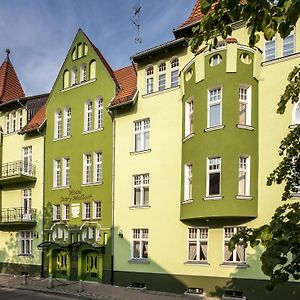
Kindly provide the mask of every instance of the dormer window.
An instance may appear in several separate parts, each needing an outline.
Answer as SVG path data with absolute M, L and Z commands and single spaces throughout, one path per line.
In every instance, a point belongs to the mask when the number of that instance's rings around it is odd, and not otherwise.
M 164 62 L 160 64 L 158 68 L 158 90 L 161 91 L 166 89 L 166 63 Z
M 86 64 L 82 64 L 80 70 L 80 81 L 83 82 L 87 80 L 87 73 Z

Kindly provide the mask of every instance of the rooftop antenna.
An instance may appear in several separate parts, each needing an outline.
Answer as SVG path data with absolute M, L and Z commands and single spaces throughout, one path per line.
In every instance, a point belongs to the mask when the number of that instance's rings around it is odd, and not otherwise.
M 136 28 L 137 32 L 137 35 L 134 40 L 137 45 L 138 43 L 138 45 L 142 43 L 142 40 L 140 36 L 140 15 L 141 7 L 140 0 L 139 0 L 135 6 L 133 7 L 134 11 L 134 14 L 130 19 L 132 23 Z

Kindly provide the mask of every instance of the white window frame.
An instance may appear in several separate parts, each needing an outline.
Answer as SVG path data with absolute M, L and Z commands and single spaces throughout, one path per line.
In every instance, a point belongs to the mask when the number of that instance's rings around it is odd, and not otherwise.
M 294 106 L 292 112 L 292 123 L 293 125 L 297 125 L 300 124 L 300 101 L 298 101 Z M 298 111 L 298 116 L 297 114 Z
M 250 196 L 250 156 L 240 156 L 239 159 L 239 171 L 238 190 L 238 195 L 241 196 Z M 241 186 L 243 180 L 244 184 L 244 187 L 242 188 Z
M 70 107 L 66 107 L 64 111 L 64 136 L 67 137 L 71 136 L 71 109 Z
M 208 89 L 208 94 L 207 109 L 207 128 L 210 128 L 220 126 L 222 125 L 222 97 L 223 91 L 221 86 L 213 88 Z M 219 124 L 211 124 L 210 116 L 211 108 L 215 106 L 220 106 L 219 113 Z M 215 95 L 212 93 L 217 92 L 216 94 Z M 221 92 L 218 93 L 218 90 L 219 91 Z M 220 98 L 219 96 L 220 94 Z
M 55 221 L 60 221 L 61 217 L 61 206 L 58 204 L 54 204 L 56 205 L 52 205 L 52 220 Z
M 78 71 L 76 67 L 73 67 L 71 73 L 71 85 L 73 86 L 77 84 L 78 82 Z
M 93 130 L 93 102 L 90 100 L 88 100 L 87 102 L 86 100 L 84 114 L 85 114 L 84 121 L 84 130 L 85 132 L 89 132 Z
M 149 252 L 148 248 L 149 242 L 149 230 L 146 228 L 141 228 L 136 229 L 132 229 L 131 250 L 131 257 L 132 259 L 147 260 L 149 256 Z M 135 254 L 134 247 L 136 243 L 138 246 L 138 252 L 136 256 Z M 142 250 L 145 249 L 145 252 Z
M 146 70 L 146 94 L 149 94 L 153 93 L 154 89 L 154 67 L 152 66 L 148 66 L 148 68 Z
M 87 80 L 87 68 L 86 64 L 82 64 L 80 68 L 80 81 L 83 82 Z
M 65 221 L 69 220 L 70 214 L 70 204 L 62 204 L 62 220 Z
M 166 62 L 161 62 L 158 66 L 158 91 L 164 91 L 166 88 Z
M 23 215 L 23 219 L 27 219 L 31 220 L 31 216 L 32 198 L 32 189 L 23 189 L 22 192 L 22 199 Z
M 89 220 L 91 217 L 91 203 L 89 202 L 83 202 L 82 205 L 82 220 Z
M 221 157 L 211 157 L 207 158 L 207 166 L 206 185 L 206 193 L 207 197 L 211 197 L 220 196 L 221 194 Z M 216 174 L 219 173 L 219 193 L 217 194 L 210 194 L 210 175 L 212 174 Z M 210 166 L 212 166 L 212 169 L 210 169 Z M 216 167 L 219 166 L 218 168 Z
M 55 139 L 59 139 L 62 138 L 62 131 L 63 133 L 62 126 L 62 112 L 59 108 L 55 113 L 55 120 L 54 137 Z
M 176 56 L 175 58 L 172 58 L 170 64 L 170 86 L 171 88 L 176 87 L 179 85 L 179 60 Z M 175 76 L 173 75 L 176 74 Z M 175 80 L 173 79 L 176 78 Z
M 24 110 L 20 109 L 18 111 L 18 128 L 20 131 L 23 127 L 23 111 Z
M 273 60 L 277 58 L 277 41 L 275 36 L 273 39 L 269 41 L 265 41 L 264 46 L 264 56 L 265 62 Z M 271 48 L 274 49 L 274 55 L 275 56 L 267 55 L 267 50 L 268 52 L 267 47 L 272 44 L 274 44 L 274 47 Z
M 32 255 L 33 243 L 33 233 L 34 232 L 30 231 L 22 230 L 24 231 L 19 231 L 19 251 L 19 255 L 23 255 L 24 256 L 28 255 Z
M 145 174 L 134 175 L 133 178 L 133 194 L 132 205 L 136 207 L 143 206 L 149 206 L 150 186 L 150 178 L 149 173 L 145 173 Z M 135 195 L 135 191 L 138 190 L 140 191 L 140 203 L 136 203 Z M 148 192 L 148 199 L 147 201 L 145 195 L 147 191 Z
M 224 226 L 223 233 L 223 260 L 224 264 L 245 264 L 246 262 L 246 250 L 243 246 L 243 253 L 244 259 L 242 260 L 239 259 L 237 252 L 237 248 L 235 248 L 232 252 L 232 260 L 229 260 L 230 256 L 227 260 L 225 256 L 225 251 L 228 246 L 227 246 L 232 236 L 236 234 L 237 233 L 239 229 L 244 228 L 242 227 L 228 226 Z M 228 253 L 230 252 L 228 249 Z M 227 234 L 226 232 L 227 230 Z
M 252 98 L 252 87 L 248 85 L 240 85 L 239 90 L 239 125 L 242 125 L 251 126 L 251 122 Z M 244 106 L 246 111 L 245 114 L 245 121 L 243 124 L 241 121 L 241 106 Z
M 103 100 L 104 99 L 100 98 L 95 101 L 95 105 L 94 126 L 95 129 L 99 129 L 103 128 Z
M 284 37 L 282 44 L 283 42 L 283 46 L 282 53 L 283 57 L 291 55 L 295 53 L 295 40 L 296 42 L 295 36 L 295 32 L 291 32 L 285 39 Z M 291 43 L 293 46 L 292 51 L 290 52 L 289 53 L 286 49 L 285 51 L 285 46 L 289 46 Z M 292 43 L 288 40 L 292 38 Z
M 103 168 L 102 161 L 102 152 L 94 152 L 94 160 L 93 165 L 94 163 L 93 178 L 93 182 L 96 183 L 102 182 L 102 170 L 103 172 L 102 166 Z
M 102 202 L 100 201 L 94 201 L 93 204 L 93 219 L 101 219 L 102 213 Z
M 71 186 L 70 185 L 70 159 L 68 158 L 63 158 L 62 161 L 62 186 L 67 187 Z
M 194 124 L 194 110 L 193 105 L 194 107 L 193 98 L 192 98 L 185 102 L 185 138 L 193 133 L 194 133 L 193 122 Z
M 23 169 L 23 174 L 27 175 L 32 176 L 34 175 L 33 171 L 32 160 L 32 146 L 26 146 L 28 147 L 23 147 L 22 150 Z
M 61 161 L 60 159 L 55 159 L 53 163 L 53 186 L 54 188 L 61 187 L 62 182 L 61 179 Z
M 86 184 L 91 184 L 92 182 L 93 177 L 92 170 L 92 155 L 89 153 L 83 155 L 83 183 Z
M 14 110 L 11 114 L 11 131 L 14 132 L 17 130 L 17 112 L 15 111 Z
M 136 152 L 149 150 L 150 148 L 150 120 L 148 117 L 147 119 L 136 121 L 134 121 L 134 151 Z M 137 139 L 140 135 L 140 145 L 137 143 L 138 139 Z
M 8 134 L 11 132 L 10 127 L 10 115 L 11 114 L 7 113 L 5 115 L 5 133 Z
M 189 227 L 188 229 L 187 250 L 187 261 L 190 262 L 198 262 L 207 263 L 208 259 L 209 234 L 209 228 L 207 227 Z M 191 259 L 190 254 L 190 245 L 193 245 L 191 244 L 196 245 L 196 251 L 194 259 Z M 201 249 L 203 253 L 205 258 L 201 258 Z M 206 244 L 206 254 L 205 252 L 205 248 L 202 247 Z
M 192 200 L 192 183 L 193 169 L 193 165 L 191 162 L 184 165 L 184 201 Z

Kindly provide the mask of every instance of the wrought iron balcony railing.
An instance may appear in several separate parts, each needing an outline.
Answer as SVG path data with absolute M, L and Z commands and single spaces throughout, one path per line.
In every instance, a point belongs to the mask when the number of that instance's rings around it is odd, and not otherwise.
M 36 209 L 30 208 L 18 207 L 16 208 L 9 208 L 3 209 L 1 210 L 0 221 L 1 224 L 16 223 L 35 223 L 36 221 Z
M 20 176 L 22 175 L 31 177 L 35 177 L 36 166 L 25 161 L 19 160 L 20 161 L 15 161 L 3 164 L 1 167 L 1 179 L 3 179 L 14 176 Z

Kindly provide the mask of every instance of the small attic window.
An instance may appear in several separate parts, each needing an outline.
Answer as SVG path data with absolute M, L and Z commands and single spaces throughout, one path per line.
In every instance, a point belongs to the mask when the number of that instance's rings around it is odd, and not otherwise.
M 75 46 L 72 51 L 72 60 L 76 60 L 77 58 L 77 51 L 75 50 L 77 50 Z
M 63 74 L 63 89 L 68 88 L 70 85 L 69 71 L 67 70 L 65 70 Z
M 88 51 L 88 47 L 84 42 L 83 45 L 83 54 L 84 56 L 87 55 Z
M 251 64 L 252 62 L 252 60 L 249 54 L 247 53 L 243 53 L 240 55 L 240 59 L 242 63 L 247 64 Z
M 90 62 L 89 69 L 90 69 L 89 72 L 90 75 L 89 78 L 92 79 L 96 78 L 96 62 L 97 61 L 93 60 Z
M 193 75 L 193 69 L 191 68 L 186 72 L 185 76 L 185 80 L 188 81 L 190 80 Z
M 82 43 L 79 43 L 77 46 L 78 58 L 81 58 L 83 55 L 83 47 Z
M 222 58 L 221 55 L 217 54 L 214 55 L 210 58 L 209 63 L 210 66 L 214 66 L 218 65 L 222 62 Z

